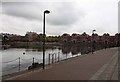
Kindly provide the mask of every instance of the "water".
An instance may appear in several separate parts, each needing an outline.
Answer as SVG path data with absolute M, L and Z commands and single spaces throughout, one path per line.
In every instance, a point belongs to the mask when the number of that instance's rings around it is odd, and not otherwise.
M 42 63 L 43 59 L 42 61 L 43 57 L 43 52 L 38 50 L 39 49 L 33 49 L 17 48 L 11 48 L 4 50 L 0 50 L 0 53 L 2 53 L 2 61 L 0 61 L 0 66 L 2 63 L 2 75 L 5 75 L 17 72 L 24 70 L 26 70 L 28 67 L 29 66 L 33 63 L 33 59 L 34 57 L 34 62 Z M 47 49 L 45 52 L 45 64 L 47 65 L 49 62 L 49 54 L 57 54 L 55 55 L 54 56 L 54 61 L 52 61 L 52 55 L 50 57 L 50 63 L 60 60 L 62 60 L 73 57 L 80 55 L 82 54 L 80 52 L 76 54 L 73 55 L 72 52 L 68 52 L 64 53 L 66 52 L 62 49 L 54 48 L 56 49 Z M 19 56 L 20 58 L 20 67 L 19 64 Z M 26 54 L 23 54 L 24 53 Z

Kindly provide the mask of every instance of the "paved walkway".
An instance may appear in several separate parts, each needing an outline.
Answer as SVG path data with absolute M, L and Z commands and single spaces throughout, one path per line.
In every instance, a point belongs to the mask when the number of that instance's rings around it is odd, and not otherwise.
M 60 63 L 56 63 L 52 65 L 47 66 L 45 70 L 40 70 L 40 69 L 23 74 L 13 77 L 6 79 L 9 80 L 118 80 L 118 66 L 117 62 L 118 52 L 118 48 L 112 48 L 110 49 L 106 49 L 105 51 L 105 49 L 94 52 L 94 54 L 88 53 L 90 54 L 84 55 L 82 55 L 78 57 L 74 58 L 59 62 Z

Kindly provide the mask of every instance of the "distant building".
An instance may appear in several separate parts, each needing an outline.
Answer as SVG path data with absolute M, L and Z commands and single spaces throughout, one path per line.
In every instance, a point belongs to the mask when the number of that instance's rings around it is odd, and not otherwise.
M 25 36 L 27 40 L 27 41 L 32 42 L 33 41 L 37 41 L 38 35 L 37 33 L 33 32 L 27 32 Z
M 80 35 L 80 34 L 73 33 L 71 36 L 68 34 L 63 34 L 62 37 L 62 41 L 68 43 L 66 42 L 73 43 L 80 43 L 84 42 L 87 43 L 91 43 L 93 41 L 95 43 L 99 43 L 97 44 L 101 43 L 103 45 L 107 46 L 107 47 L 111 45 L 114 46 L 120 46 L 120 33 L 116 33 L 114 36 L 110 36 L 108 33 L 104 33 L 103 36 L 99 36 L 99 35 L 95 33 L 95 35 L 93 32 L 92 36 L 89 36 L 88 33 L 87 35 L 85 31 L 84 33 Z
M 89 36 L 88 33 L 87 35 L 85 31 L 84 33 L 80 35 L 80 42 L 84 42 L 91 41 Z
M 76 43 L 80 41 L 80 35 L 78 34 L 73 33 L 71 37 L 71 42 Z
M 93 32 L 91 39 L 93 40 L 91 41 L 98 42 L 99 42 L 99 38 L 101 37 L 97 36 L 99 35 L 95 33 L 95 35 Z
M 61 36 L 62 37 L 62 41 L 66 43 L 71 42 L 71 36 L 68 34 L 66 33 Z
M 82 43 L 80 44 L 84 43 L 87 43 L 89 45 L 90 43 L 90 46 L 93 41 L 97 47 L 97 44 L 101 44 L 103 48 L 104 47 L 107 47 L 105 46 L 109 47 L 112 46 L 110 47 L 116 46 L 120 46 L 120 33 L 115 33 L 117 34 L 113 35 L 112 36 L 107 33 L 105 33 L 101 36 L 97 35 L 99 34 L 93 33 L 91 36 L 89 35 L 85 32 L 81 34 L 79 34 L 73 33 L 72 35 L 65 33 L 61 36 L 57 37 L 47 37 L 46 35 L 46 41 L 51 42 L 55 41 L 59 41 L 60 43 L 60 41 L 66 43 L 74 43 L 72 44 L 77 43 Z M 27 32 L 25 36 L 23 36 L 15 34 L 1 33 L 0 36 L 0 43 L 4 44 L 2 45 L 10 44 L 12 42 L 42 42 L 43 40 L 43 34 L 38 34 L 34 32 Z M 82 44 L 84 45 L 86 44 Z
M 120 33 L 116 33 L 115 36 L 115 44 L 119 46 L 120 46 Z

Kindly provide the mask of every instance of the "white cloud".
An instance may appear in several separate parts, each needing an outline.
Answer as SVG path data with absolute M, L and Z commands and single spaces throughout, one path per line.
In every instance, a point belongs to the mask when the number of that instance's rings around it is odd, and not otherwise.
M 2 31 L 0 32 L 5 32 L 19 34 L 24 35 L 27 31 L 31 31 L 38 32 L 38 33 L 42 32 L 42 26 L 41 22 L 37 21 L 30 21 L 26 19 L 18 17 L 17 18 L 12 16 L 7 15 L 3 15 L 2 18 Z

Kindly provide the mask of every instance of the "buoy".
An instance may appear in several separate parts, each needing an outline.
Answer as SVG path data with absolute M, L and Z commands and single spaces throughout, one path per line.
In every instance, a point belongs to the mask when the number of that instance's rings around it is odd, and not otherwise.
M 25 52 L 23 52 L 23 55 L 25 55 Z

